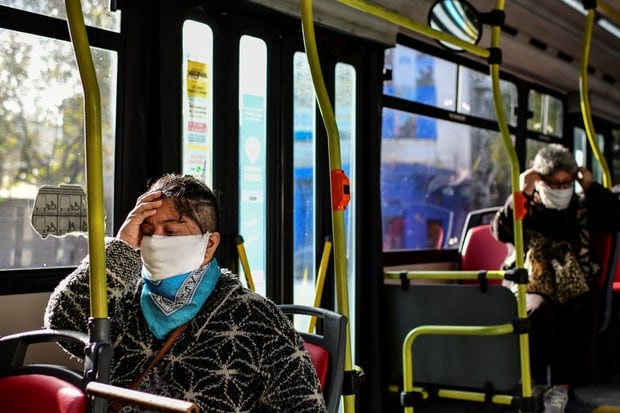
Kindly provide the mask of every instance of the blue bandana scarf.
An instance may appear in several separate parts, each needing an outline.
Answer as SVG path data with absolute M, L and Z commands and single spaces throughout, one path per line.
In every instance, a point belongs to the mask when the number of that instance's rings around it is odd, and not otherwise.
M 140 300 L 140 305 L 148 327 L 157 338 L 162 340 L 173 330 L 193 318 L 198 312 L 213 290 L 220 276 L 220 269 L 215 258 L 206 266 L 190 272 L 157 281 L 153 281 L 147 278 L 143 268 L 142 277 L 144 282 Z

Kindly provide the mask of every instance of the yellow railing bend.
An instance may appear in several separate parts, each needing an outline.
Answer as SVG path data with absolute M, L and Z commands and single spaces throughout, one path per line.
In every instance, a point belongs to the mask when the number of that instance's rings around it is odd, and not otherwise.
M 588 141 L 595 157 L 601 168 L 603 180 L 603 186 L 606 188 L 611 188 L 611 174 L 606 160 L 599 147 L 591 113 L 591 109 L 589 97 L 588 78 L 588 69 L 592 32 L 595 21 L 595 9 L 588 9 L 587 12 L 584 30 L 584 36 L 580 69 L 579 85 L 580 95 L 580 103 L 581 111 Z
M 423 335 L 456 335 L 479 336 L 489 336 L 510 334 L 514 332 L 514 325 L 510 323 L 490 326 L 465 326 L 443 325 L 430 325 L 420 326 L 413 329 L 408 333 L 403 342 L 402 349 L 403 383 L 403 393 L 409 393 L 416 391 L 413 385 L 413 361 L 412 348 L 414 340 Z M 460 400 L 484 402 L 487 399 L 484 393 L 449 390 L 443 389 L 438 392 L 438 396 L 448 398 L 452 398 Z M 509 405 L 512 401 L 513 397 L 509 395 L 497 395 L 492 398 L 493 404 L 500 404 Z M 405 413 L 414 413 L 414 407 L 407 405 L 404 409 Z

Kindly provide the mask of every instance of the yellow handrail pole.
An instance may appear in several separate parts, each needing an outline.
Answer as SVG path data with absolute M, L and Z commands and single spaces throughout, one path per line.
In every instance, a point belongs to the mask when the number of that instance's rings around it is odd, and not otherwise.
M 500 85 L 499 63 L 491 61 L 490 66 L 494 103 L 498 124 L 503 142 L 511 165 L 511 181 L 514 202 L 513 213 L 513 221 L 514 243 L 516 258 L 516 268 L 522 269 L 524 265 L 524 245 L 522 223 L 522 217 L 517 203 L 521 196 L 519 188 L 519 172 L 518 158 L 512 142 L 504 111 Z M 529 334 L 519 334 L 522 392 L 522 397 L 531 397 L 532 393 L 530 364 L 529 341 Z M 519 283 L 517 291 L 518 315 L 519 319 L 527 319 L 526 300 L 526 285 Z M 500 50 L 500 43 L 501 27 L 494 25 L 492 29 L 491 44 L 492 49 Z M 496 0 L 495 9 L 503 11 L 505 0 Z
M 327 271 L 332 244 L 332 243 L 328 236 L 325 241 L 322 255 L 319 267 L 317 274 L 317 280 L 315 290 L 314 307 L 320 307 L 321 303 L 323 289 Z M 316 326 L 317 321 L 317 317 L 312 316 L 309 323 L 308 332 L 311 333 L 313 332 Z
M 104 319 L 108 317 L 105 263 L 105 229 L 104 224 L 105 220 L 104 207 L 102 145 L 100 94 L 87 36 L 80 0 L 66 0 L 65 4 L 70 34 L 84 91 L 86 161 L 88 238 L 90 267 L 90 284 L 91 316 L 96 319 Z
M 344 225 L 344 204 L 334 207 L 335 201 L 341 194 L 337 192 L 345 188 L 336 188 L 336 180 L 340 179 L 339 183 L 344 184 L 344 174 L 341 169 L 340 140 L 333 109 L 324 83 L 319 60 L 314 31 L 314 22 L 312 4 L 312 0 L 301 0 L 301 10 L 303 38 L 318 105 L 327 131 L 331 178 L 330 182 L 332 205 L 332 223 L 334 254 L 334 263 L 336 282 L 337 308 L 339 312 L 349 319 L 349 311 L 346 255 Z M 344 368 L 346 372 L 352 372 L 352 362 L 350 328 L 346 328 L 346 347 Z M 355 408 L 355 395 L 343 395 L 343 404 L 345 413 L 354 412 Z
M 609 5 L 606 1 L 601 0 L 597 0 L 597 10 L 598 10 L 605 15 L 613 20 L 617 23 L 620 23 L 620 11 L 616 9 Z
M 484 58 L 489 57 L 489 50 L 485 48 L 464 41 L 454 36 L 434 29 L 425 24 L 417 22 L 396 12 L 374 3 L 367 0 L 337 0 L 340 2 L 354 8 L 405 28 L 429 37 L 433 39 L 449 43 L 477 56 Z
M 237 235 L 236 244 L 238 254 L 244 273 L 248 288 L 253 291 L 256 291 L 254 283 L 244 245 L 244 240 L 241 235 Z
M 588 91 L 588 68 L 591 39 L 595 16 L 595 10 L 591 8 L 587 10 L 586 22 L 584 30 L 584 37 L 580 70 L 580 81 L 579 85 L 580 91 L 580 105 L 587 137 L 591 148 L 602 170 L 603 180 L 603 185 L 606 189 L 611 187 L 611 176 L 607 162 L 599 147 L 595 130 L 591 114 L 591 110 Z

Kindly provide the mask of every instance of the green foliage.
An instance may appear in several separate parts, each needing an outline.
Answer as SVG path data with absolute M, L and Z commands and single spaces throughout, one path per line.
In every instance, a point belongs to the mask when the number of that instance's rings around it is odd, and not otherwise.
M 0 189 L 9 190 L 21 184 L 40 186 L 46 184 L 56 185 L 62 183 L 85 184 L 85 149 L 84 136 L 83 93 L 72 45 L 67 42 L 8 30 L 0 28 Z M 112 151 L 113 102 L 111 102 L 113 83 L 113 55 L 110 51 L 91 49 L 99 81 L 102 109 L 102 122 L 105 150 Z M 64 0 L 40 2 L 31 0 L 27 1 L 14 1 L 10 4 L 25 10 L 64 18 Z M 95 5 L 86 3 L 85 11 L 86 20 L 98 26 L 110 25 L 110 17 L 106 10 L 107 2 Z M 109 151 L 103 158 L 112 159 L 113 154 Z

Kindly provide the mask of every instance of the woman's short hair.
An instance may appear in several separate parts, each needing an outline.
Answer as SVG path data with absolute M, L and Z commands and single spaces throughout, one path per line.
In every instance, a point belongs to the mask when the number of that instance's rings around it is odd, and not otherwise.
M 567 148 L 559 144 L 549 144 L 538 151 L 531 163 L 531 167 L 542 176 L 548 176 L 560 171 L 564 171 L 574 175 L 577 172 L 578 168 L 577 164 L 573 155 Z
M 181 217 L 185 216 L 191 218 L 199 227 L 202 233 L 211 232 L 219 232 L 220 213 L 218 203 L 216 197 L 210 188 L 205 184 L 199 180 L 191 176 L 185 176 L 173 174 L 165 174 L 150 185 L 149 192 L 156 191 L 162 191 L 162 197 L 172 200 L 175 207 Z

